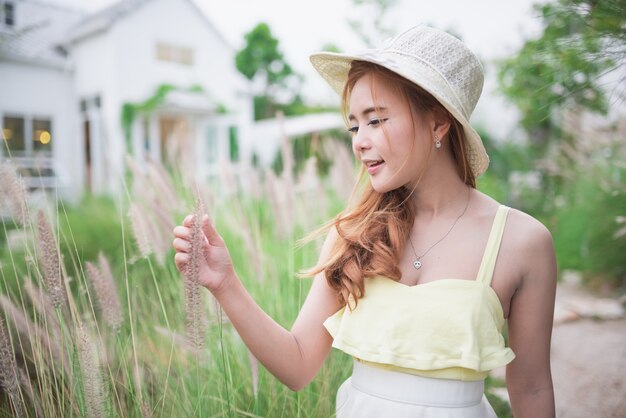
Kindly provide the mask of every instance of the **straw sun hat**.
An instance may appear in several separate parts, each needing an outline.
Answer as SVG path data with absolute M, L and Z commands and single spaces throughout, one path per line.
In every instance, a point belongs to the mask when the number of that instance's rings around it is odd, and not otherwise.
M 420 86 L 434 96 L 463 126 L 467 141 L 465 146 L 470 167 L 476 178 L 488 168 L 489 159 L 479 135 L 470 125 L 469 120 L 482 91 L 484 77 L 482 66 L 477 58 L 460 40 L 445 32 L 425 26 L 417 26 L 385 42 L 378 48 L 351 54 L 322 52 L 311 55 L 310 60 L 314 67 L 336 92 L 341 95 L 350 70 L 351 62 L 355 60 L 366 61 L 380 65 L 398 74 Z

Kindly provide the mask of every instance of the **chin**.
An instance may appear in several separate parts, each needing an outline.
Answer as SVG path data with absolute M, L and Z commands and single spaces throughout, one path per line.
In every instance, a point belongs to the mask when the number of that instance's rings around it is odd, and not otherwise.
M 370 181 L 372 188 L 378 193 L 383 194 L 397 189 L 401 187 L 403 186 L 399 185 L 393 184 L 388 181 L 385 180 L 381 181 L 377 179 L 371 178 Z

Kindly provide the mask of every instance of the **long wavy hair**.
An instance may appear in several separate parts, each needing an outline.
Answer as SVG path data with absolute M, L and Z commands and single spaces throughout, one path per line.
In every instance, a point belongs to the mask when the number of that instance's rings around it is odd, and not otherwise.
M 356 308 L 358 301 L 365 293 L 364 281 L 365 277 L 382 276 L 398 281 L 401 277 L 401 272 L 398 266 L 416 215 L 414 206 L 408 201 L 415 189 L 403 187 L 383 193 L 376 192 L 368 181 L 359 192 L 357 187 L 364 182 L 365 171 L 363 167 L 349 206 L 313 235 L 320 234 L 334 227 L 338 234 L 328 257 L 303 274 L 311 277 L 323 271 L 328 284 L 337 292 L 340 303 L 352 309 Z M 400 94 L 418 117 L 432 112 L 447 118 L 451 123 L 447 138 L 460 178 L 471 187 L 475 187 L 475 178 L 471 170 L 465 150 L 465 137 L 462 125 L 429 93 L 412 82 L 385 68 L 372 63 L 361 61 L 353 61 L 342 95 L 342 111 L 345 120 L 347 112 L 350 94 L 358 80 L 367 75 L 373 75 L 372 80 L 383 82 Z M 426 169 L 422 168 L 421 176 Z

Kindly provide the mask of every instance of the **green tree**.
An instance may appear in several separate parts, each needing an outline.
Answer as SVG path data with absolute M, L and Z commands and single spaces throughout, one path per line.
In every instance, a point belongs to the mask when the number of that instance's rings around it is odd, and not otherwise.
M 534 6 L 543 19 L 544 29 L 540 38 L 527 41 L 517 55 L 501 62 L 498 76 L 501 89 L 505 96 L 521 110 L 521 124 L 528 134 L 534 149 L 541 155 L 545 153 L 550 139 L 563 138 L 558 123 L 559 110 L 574 106 L 596 113 L 606 114 L 609 104 L 609 96 L 613 100 L 624 100 L 619 94 L 624 92 L 625 75 L 608 90 L 606 84 L 607 74 L 623 67 L 626 55 L 626 0 L 559 0 L 552 3 Z
M 255 119 L 260 119 L 273 117 L 277 110 L 285 110 L 281 108 L 294 101 L 298 101 L 301 81 L 301 77 L 293 71 L 292 67 L 288 64 L 279 48 L 279 41 L 272 34 L 269 26 L 265 23 L 260 23 L 245 35 L 246 46 L 236 55 L 236 67 L 246 78 L 252 81 L 255 88 Z

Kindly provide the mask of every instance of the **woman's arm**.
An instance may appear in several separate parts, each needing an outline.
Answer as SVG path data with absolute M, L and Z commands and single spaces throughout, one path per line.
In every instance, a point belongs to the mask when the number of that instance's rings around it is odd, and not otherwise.
M 551 418 L 555 416 L 554 396 L 550 365 L 550 347 L 556 287 L 556 263 L 552 238 L 548 230 L 540 223 L 532 218 L 528 217 L 519 225 L 521 238 L 519 256 L 526 267 L 519 286 L 513 295 L 508 322 L 509 334 L 509 345 L 517 357 L 506 367 L 506 380 L 514 416 L 518 418 Z
M 234 271 L 224 241 L 206 219 L 203 226 L 206 239 L 206 255 L 207 265 L 201 268 L 200 282 L 211 290 L 239 334 L 252 353 L 271 373 L 292 390 L 300 390 L 313 379 L 331 349 L 332 338 L 323 326 L 323 322 L 340 308 L 337 296 L 328 285 L 324 276 L 320 274 L 313 279 L 313 285 L 290 332 L 278 324 L 259 307 L 246 290 Z M 184 272 L 189 258 L 189 250 L 191 218 L 187 217 L 182 225 L 175 228 L 174 246 L 177 252 L 175 258 L 178 269 Z M 328 256 L 335 234 L 330 233 L 322 249 L 320 260 Z M 227 267 L 218 272 L 211 268 L 215 265 Z M 219 282 L 213 281 L 212 277 L 223 275 Z

